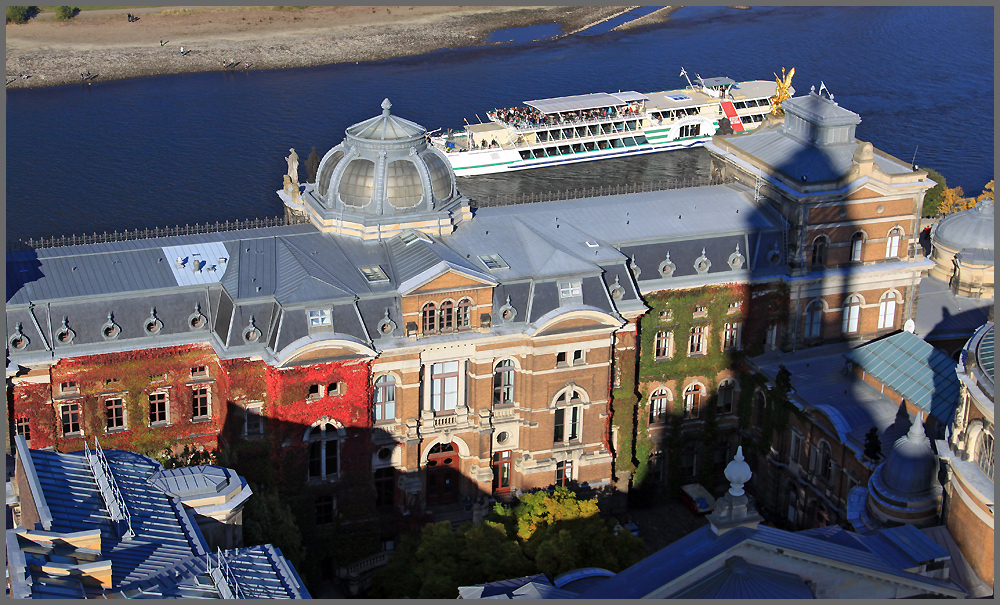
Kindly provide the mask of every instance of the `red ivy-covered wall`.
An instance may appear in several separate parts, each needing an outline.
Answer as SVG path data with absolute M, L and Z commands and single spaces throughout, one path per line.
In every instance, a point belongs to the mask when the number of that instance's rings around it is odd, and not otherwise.
M 49 369 L 49 383 L 34 383 L 15 380 L 12 398 L 12 418 L 28 418 L 32 449 L 52 447 L 60 451 L 83 450 L 83 436 L 63 436 L 59 405 L 71 402 L 79 403 L 81 430 L 90 444 L 96 435 L 104 448 L 134 451 L 156 457 L 166 448 L 178 449 L 184 445 L 214 449 L 218 446 L 218 436 L 226 418 L 228 395 L 222 369 L 213 350 L 207 345 L 186 345 L 71 358 L 59 361 Z M 210 390 L 210 418 L 193 421 L 193 398 L 191 368 L 205 365 L 213 382 L 206 382 Z M 169 393 L 169 425 L 150 427 L 148 394 L 162 388 Z M 126 409 L 126 430 L 107 431 L 105 400 L 121 397 Z M 66 381 L 75 381 L 79 393 L 63 396 L 59 386 Z

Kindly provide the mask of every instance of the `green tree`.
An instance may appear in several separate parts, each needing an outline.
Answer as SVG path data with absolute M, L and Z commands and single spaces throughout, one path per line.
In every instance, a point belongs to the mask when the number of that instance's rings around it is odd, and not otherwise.
M 79 11 L 79 7 L 63 6 L 57 6 L 55 9 L 56 18 L 60 20 L 69 20 L 76 16 Z
M 441 522 L 424 526 L 418 535 L 404 535 L 389 563 L 375 574 L 369 596 L 377 598 L 455 598 L 459 587 L 524 576 L 533 573 L 533 565 L 523 554 L 517 542 L 509 539 L 501 525 L 488 522 L 481 525 L 466 524 L 453 531 L 449 522 Z
M 6 23 L 23 24 L 27 22 L 27 21 L 38 14 L 39 10 L 37 6 L 6 6 Z
M 934 216 L 938 211 L 944 196 L 944 192 L 947 188 L 946 179 L 934 169 L 925 167 L 924 169 L 927 173 L 929 179 L 934 181 L 936 184 L 926 192 L 923 203 L 922 216 L 927 217 Z
M 251 486 L 253 494 L 247 501 L 243 513 L 243 533 L 244 543 L 248 546 L 263 544 L 271 544 L 279 548 L 285 556 L 292 562 L 294 567 L 300 568 L 302 563 L 301 558 L 302 539 L 298 524 L 286 500 L 273 490 L 265 490 L 255 486 Z

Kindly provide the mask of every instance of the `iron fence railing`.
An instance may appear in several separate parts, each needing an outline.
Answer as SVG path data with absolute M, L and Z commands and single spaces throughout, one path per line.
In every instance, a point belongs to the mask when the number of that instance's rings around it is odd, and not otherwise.
M 673 179 L 636 183 L 630 183 L 579 188 L 541 192 L 536 192 L 495 196 L 488 196 L 471 200 L 471 206 L 476 207 L 490 207 L 585 198 L 648 192 L 727 184 L 735 181 L 732 177 L 696 177 L 692 178 Z
M 208 223 L 169 227 L 162 227 L 117 231 L 92 234 L 20 239 L 15 242 L 8 242 L 7 250 L 22 250 L 113 242 L 228 231 L 282 226 L 309 223 L 308 216 L 293 215 L 288 217 L 282 216 Z

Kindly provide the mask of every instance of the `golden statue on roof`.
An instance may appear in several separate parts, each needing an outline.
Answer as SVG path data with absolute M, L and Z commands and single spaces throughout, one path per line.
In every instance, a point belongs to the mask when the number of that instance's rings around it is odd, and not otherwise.
M 776 78 L 776 93 L 771 99 L 771 104 L 772 108 L 771 113 L 774 115 L 783 115 L 782 103 L 786 100 L 790 98 L 793 90 L 791 86 L 791 82 L 795 72 L 795 68 L 792 68 L 786 75 L 785 68 L 782 68 L 782 75 L 778 76 L 774 74 Z

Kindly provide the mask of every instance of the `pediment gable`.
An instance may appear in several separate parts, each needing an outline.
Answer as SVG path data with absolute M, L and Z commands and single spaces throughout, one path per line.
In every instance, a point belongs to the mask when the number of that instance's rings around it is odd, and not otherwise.
M 491 288 L 498 284 L 497 280 L 486 274 L 456 266 L 443 260 L 442 262 L 405 281 L 400 286 L 399 290 L 402 295 L 410 295 L 437 292 L 452 290 L 462 290 L 486 288 Z

